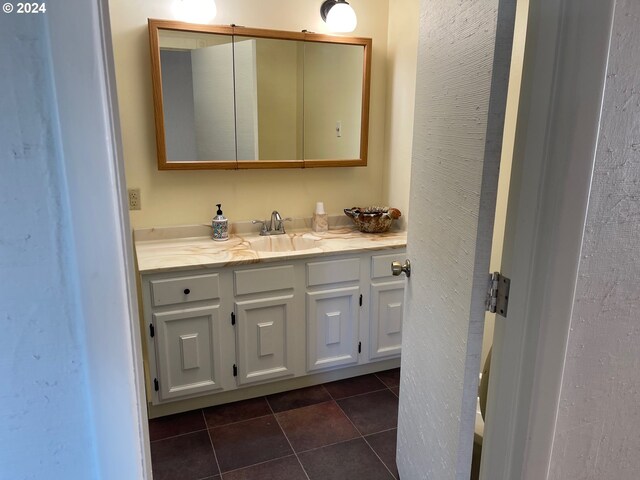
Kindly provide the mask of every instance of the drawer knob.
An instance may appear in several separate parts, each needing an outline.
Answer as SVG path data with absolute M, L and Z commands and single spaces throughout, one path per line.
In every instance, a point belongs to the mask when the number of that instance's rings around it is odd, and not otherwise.
M 191 289 L 187 288 L 185 289 L 184 290 L 184 294 L 186 295 L 190 294 L 190 290 Z

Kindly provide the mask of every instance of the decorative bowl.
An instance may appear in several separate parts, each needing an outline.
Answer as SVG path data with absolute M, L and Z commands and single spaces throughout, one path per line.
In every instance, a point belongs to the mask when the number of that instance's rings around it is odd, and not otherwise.
M 371 206 L 372 207 L 353 207 L 349 209 L 344 209 L 345 214 L 351 218 L 361 232 L 370 233 L 379 233 L 386 232 L 390 227 L 393 220 L 401 217 L 401 211 L 395 208 Z

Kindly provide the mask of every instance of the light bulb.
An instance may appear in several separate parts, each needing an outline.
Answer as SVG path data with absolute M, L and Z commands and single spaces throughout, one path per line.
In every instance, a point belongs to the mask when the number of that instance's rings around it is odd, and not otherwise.
M 326 18 L 326 23 L 331 30 L 335 32 L 351 32 L 356 28 L 357 22 L 357 18 L 355 12 L 351 6 L 345 2 L 338 2 L 328 11 Z
M 214 0 L 174 0 L 172 6 L 172 13 L 177 20 L 193 23 L 208 23 L 215 18 L 217 11 L 216 5 Z

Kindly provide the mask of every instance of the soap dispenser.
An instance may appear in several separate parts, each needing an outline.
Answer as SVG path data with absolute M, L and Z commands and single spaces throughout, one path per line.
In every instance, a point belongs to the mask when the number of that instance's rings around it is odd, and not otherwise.
M 228 240 L 229 236 L 228 229 L 228 218 L 224 217 L 223 213 L 221 209 L 221 204 L 215 204 L 218 208 L 215 216 L 212 221 L 213 236 L 213 240 L 219 241 L 223 241 Z

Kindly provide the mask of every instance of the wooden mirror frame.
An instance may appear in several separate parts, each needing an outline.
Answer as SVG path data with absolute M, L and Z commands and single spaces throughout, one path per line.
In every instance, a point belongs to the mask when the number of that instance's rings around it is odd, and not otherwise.
M 366 166 L 368 150 L 370 88 L 372 38 L 348 37 L 319 34 L 308 32 L 296 32 L 229 26 L 201 25 L 169 20 L 148 19 L 151 56 L 153 99 L 154 106 L 158 170 L 236 169 L 295 168 L 324 167 L 343 167 Z M 360 159 L 304 159 L 239 161 L 235 160 L 223 161 L 176 161 L 172 162 L 167 160 L 164 115 L 159 36 L 160 30 L 172 30 L 199 33 L 209 33 L 226 35 L 325 43 L 359 45 L 364 47 L 360 136 Z

